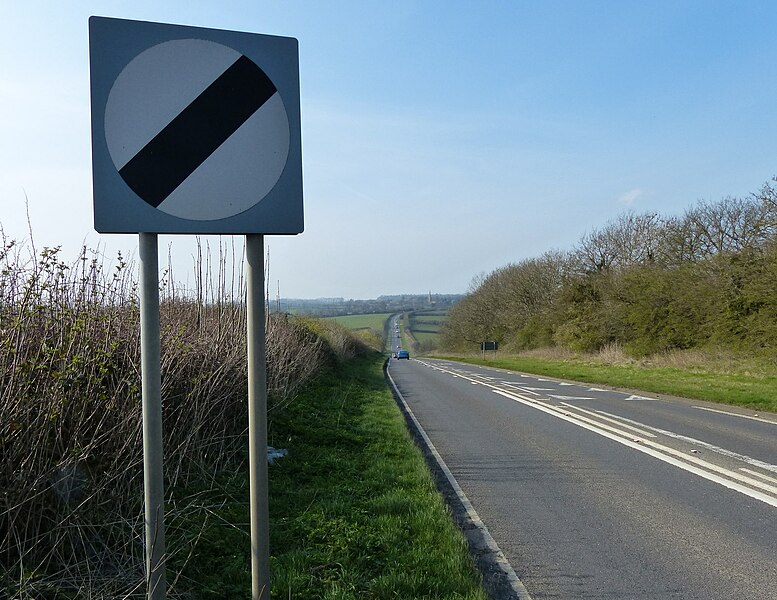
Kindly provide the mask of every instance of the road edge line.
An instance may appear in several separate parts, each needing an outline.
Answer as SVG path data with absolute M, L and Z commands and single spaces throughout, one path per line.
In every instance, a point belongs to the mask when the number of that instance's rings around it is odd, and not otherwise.
M 487 587 L 492 587 L 494 583 L 488 581 L 489 576 L 493 577 L 495 570 L 515 595 L 515 600 L 532 600 L 531 596 L 474 508 L 452 473 L 421 425 L 399 390 L 389 371 L 390 359 L 386 360 L 384 371 L 391 385 L 395 397 L 403 412 L 415 431 L 416 439 L 423 442 L 426 456 L 434 459 L 436 466 L 444 476 L 466 514 L 466 522 L 459 524 L 468 541 L 473 558 L 480 569 Z M 489 568 L 485 569 L 481 562 L 485 562 Z

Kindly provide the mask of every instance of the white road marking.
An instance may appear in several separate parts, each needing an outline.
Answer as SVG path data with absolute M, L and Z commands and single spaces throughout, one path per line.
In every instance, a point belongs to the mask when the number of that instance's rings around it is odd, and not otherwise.
M 647 439 L 634 439 L 633 434 L 578 415 L 565 412 L 559 407 L 512 392 L 505 391 L 493 385 L 483 383 L 495 393 L 546 413 L 646 454 L 691 473 L 777 508 L 777 487 L 751 478 Z M 751 464 L 772 470 L 777 467 L 721 448 L 723 452 L 742 458 L 750 458 Z M 651 430 L 658 429 L 598 410 L 602 414 L 624 421 L 631 422 Z M 692 438 L 685 438 L 685 440 L 716 448 L 712 445 Z M 670 432 L 665 432 L 673 437 L 681 438 L 686 437 Z M 632 395 L 630 398 L 649 400 L 651 399 Z M 471 377 L 463 375 L 456 376 L 472 381 Z M 585 410 L 573 406 L 579 412 Z M 628 427 L 622 423 L 619 423 L 620 427 Z M 751 474 L 749 470 L 739 469 Z M 762 479 L 769 479 L 757 474 Z
M 388 369 L 387 374 L 395 392 L 435 460 L 462 504 L 471 522 L 481 533 L 486 546 L 493 555 L 496 563 L 501 568 L 518 600 L 532 600 L 529 593 L 484 523 L 432 442 L 397 387 Z
M 644 439 L 634 440 L 629 436 L 623 438 L 624 432 L 614 433 L 615 429 L 601 424 L 595 425 L 591 424 L 588 419 L 560 412 L 558 408 L 498 389 L 493 389 L 494 393 L 501 395 L 571 423 L 675 466 L 713 482 L 773 506 L 777 508 L 777 487 L 769 486 L 718 466 Z M 763 488 L 775 496 L 769 495 L 753 487 Z M 750 487 L 742 483 L 748 483 Z M 732 481 L 732 479 L 743 482 Z
M 597 411 L 602 414 L 610 416 L 625 422 L 634 424 L 663 435 L 699 446 L 727 457 L 743 461 L 748 464 L 768 470 L 777 473 L 777 466 L 769 463 L 716 446 L 707 442 L 644 424 L 639 422 L 602 411 Z
M 701 410 L 723 414 L 725 415 L 743 418 L 757 421 L 773 425 L 777 425 L 777 421 L 765 419 L 754 415 L 754 416 L 740 414 L 727 411 L 719 410 L 706 407 L 697 406 L 693 406 L 693 408 Z
M 770 477 L 749 469 L 743 467 L 739 470 L 760 478 L 777 485 L 777 479 Z
M 582 412 L 586 414 L 596 415 L 599 419 L 603 419 L 617 424 L 621 427 L 624 427 L 632 430 L 638 433 L 644 437 L 656 438 L 656 435 L 634 426 L 628 425 L 614 419 L 607 417 L 601 417 L 601 411 L 593 412 L 580 407 L 571 405 L 563 402 L 562 405 L 572 408 L 579 412 Z
M 542 394 L 523 387 L 505 382 L 501 383 L 505 387 L 518 391 L 522 391 L 536 396 L 540 396 Z

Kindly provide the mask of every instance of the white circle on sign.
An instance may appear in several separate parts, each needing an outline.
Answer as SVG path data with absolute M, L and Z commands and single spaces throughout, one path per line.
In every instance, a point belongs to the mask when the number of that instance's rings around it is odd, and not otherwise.
M 123 68 L 111 88 L 105 108 L 105 136 L 110 156 L 121 177 L 140 198 L 159 210 L 179 218 L 204 221 L 227 218 L 245 211 L 256 205 L 271 191 L 282 175 L 288 156 L 290 144 L 289 120 L 281 96 L 265 73 L 244 55 L 224 45 L 200 39 L 178 39 L 155 45 L 139 54 Z M 247 104 L 244 98 L 257 96 Z

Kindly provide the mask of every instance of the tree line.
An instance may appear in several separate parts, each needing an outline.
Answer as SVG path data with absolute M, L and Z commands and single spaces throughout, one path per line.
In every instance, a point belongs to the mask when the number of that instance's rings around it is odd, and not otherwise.
M 610 344 L 619 344 L 631 355 L 642 356 L 669 350 L 718 345 L 740 348 L 775 347 L 777 341 L 777 177 L 746 198 L 728 197 L 718 201 L 700 201 L 679 216 L 663 216 L 654 212 L 639 214 L 628 212 L 584 235 L 571 250 L 551 252 L 510 264 L 475 278 L 466 297 L 452 308 L 442 334 L 442 345 L 449 350 L 472 350 L 485 340 L 499 341 L 502 348 L 515 351 L 555 345 L 578 351 L 596 351 Z

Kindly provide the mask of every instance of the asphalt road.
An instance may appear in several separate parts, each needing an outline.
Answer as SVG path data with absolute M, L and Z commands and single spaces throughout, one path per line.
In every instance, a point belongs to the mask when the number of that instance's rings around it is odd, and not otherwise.
M 400 331 L 400 318 L 401 314 L 398 313 L 391 316 L 389 323 L 389 337 L 388 348 L 392 353 L 392 354 L 402 348 L 402 343 Z
M 388 373 L 532 598 L 591 599 L 777 600 L 777 417 L 698 402 L 636 395 L 456 363 L 425 359 L 391 362 Z

